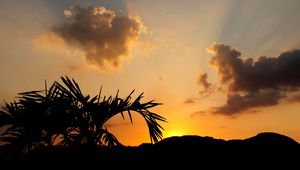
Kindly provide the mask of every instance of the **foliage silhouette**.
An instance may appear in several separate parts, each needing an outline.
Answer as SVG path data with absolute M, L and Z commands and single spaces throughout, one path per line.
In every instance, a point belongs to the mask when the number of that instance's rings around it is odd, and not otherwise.
M 2 144 L 2 154 L 11 154 L 26 153 L 29 151 L 40 148 L 58 146 L 68 147 L 75 146 L 87 146 L 91 148 L 106 146 L 108 147 L 122 145 L 112 133 L 105 129 L 104 125 L 109 119 L 118 114 L 124 118 L 124 113 L 128 113 L 131 123 L 133 122 L 131 114 L 135 112 L 143 117 L 148 127 L 151 143 L 155 143 L 162 138 L 162 132 L 163 128 L 158 122 L 166 122 L 165 118 L 148 110 L 160 104 L 153 101 L 142 103 L 143 93 L 138 96 L 133 102 L 131 101 L 134 90 L 125 98 L 120 98 L 117 91 L 116 96 L 101 97 L 102 86 L 99 94 L 93 97 L 83 95 L 78 85 L 74 79 L 70 80 L 67 76 L 61 78 L 63 85 L 58 82 L 54 82 L 48 90 L 45 82 L 45 90 L 24 92 L 19 94 L 18 100 L 11 103 L 6 103 L 0 112 L 0 127 L 7 127 L 6 132 L 1 136 L 0 141 Z

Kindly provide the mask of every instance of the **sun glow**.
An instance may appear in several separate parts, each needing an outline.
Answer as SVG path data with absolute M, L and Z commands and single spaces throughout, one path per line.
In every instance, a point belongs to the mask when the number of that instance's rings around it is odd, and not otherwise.
M 185 134 L 180 130 L 176 130 L 178 129 L 174 130 L 166 131 L 164 135 L 164 138 L 175 136 L 182 136 Z

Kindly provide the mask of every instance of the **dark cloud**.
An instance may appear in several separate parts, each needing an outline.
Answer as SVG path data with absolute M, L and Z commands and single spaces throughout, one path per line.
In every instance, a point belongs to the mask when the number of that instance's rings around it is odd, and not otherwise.
M 66 22 L 63 24 L 54 28 L 53 31 L 58 35 L 69 45 L 79 47 L 84 51 L 86 60 L 91 64 L 98 66 L 101 69 L 106 70 L 112 68 L 118 68 L 122 64 L 123 58 L 129 56 L 131 48 L 138 38 L 140 34 L 144 29 L 143 24 L 140 18 L 114 12 L 103 7 L 99 7 L 89 6 L 85 8 L 78 6 L 74 6 L 69 9 L 64 11 L 64 13 L 67 18 Z
M 208 111 L 198 111 L 191 114 L 192 119 L 193 118 L 197 116 L 206 116 L 207 112 Z
M 289 99 L 288 97 L 287 102 L 292 103 L 296 102 L 300 102 L 300 94 L 294 94 L 296 95 L 292 95 Z
M 269 58 L 264 56 L 260 57 L 255 63 L 252 58 L 250 58 L 243 60 L 240 58 L 241 54 L 240 52 L 228 46 L 221 44 L 215 44 L 208 50 L 214 55 L 210 63 L 217 68 L 219 74 L 221 78 L 221 83 L 229 83 L 229 91 L 252 91 L 271 88 L 272 89 L 292 89 L 300 87 L 300 50 L 295 50 L 282 53 L 276 58 Z
M 182 103 L 187 104 L 191 104 L 195 103 L 195 100 L 191 98 L 189 98 Z
M 208 89 L 211 85 L 212 84 L 208 83 L 207 78 L 208 78 L 207 73 L 203 73 L 202 75 L 201 72 L 198 78 L 197 83 L 197 84 L 203 87 L 205 88 L 203 89 Z
M 197 80 L 197 85 L 202 87 L 204 89 L 199 92 L 200 95 L 205 97 L 210 95 L 212 93 L 213 89 L 210 87 L 212 87 L 211 83 L 209 83 L 207 79 L 208 79 L 208 77 L 207 73 L 200 73 Z
M 230 95 L 227 96 L 227 100 L 225 105 L 220 107 L 211 108 L 211 112 L 213 113 L 229 115 L 233 115 L 247 110 L 250 109 L 248 108 L 269 106 L 278 104 L 278 100 L 282 97 L 279 92 L 280 91 L 272 90 L 268 90 L 264 91 L 250 92 L 245 95 L 236 94 Z
M 199 91 L 199 95 L 202 97 L 208 97 L 209 96 L 214 92 L 210 89 L 206 89 L 208 90 L 203 90 Z
M 300 50 L 289 51 L 282 53 L 277 57 L 264 57 L 266 56 L 259 57 L 257 61 L 255 61 L 251 58 L 241 59 L 241 53 L 235 49 L 223 44 L 215 44 L 207 50 L 214 55 L 209 63 L 216 67 L 222 84 L 228 85 L 227 94 L 227 100 L 224 106 L 212 108 L 211 112 L 227 115 L 233 115 L 255 107 L 277 105 L 280 99 L 285 98 L 287 93 L 296 91 L 300 86 Z

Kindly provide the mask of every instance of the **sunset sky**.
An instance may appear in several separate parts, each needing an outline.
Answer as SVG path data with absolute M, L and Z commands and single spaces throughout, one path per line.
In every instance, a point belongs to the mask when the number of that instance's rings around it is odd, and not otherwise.
M 64 75 L 74 78 L 78 82 L 84 93 L 97 95 L 102 85 L 104 95 L 113 95 L 120 89 L 120 95 L 125 97 L 135 88 L 134 97 L 144 92 L 144 101 L 154 100 L 164 104 L 152 110 L 168 119 L 168 123 L 161 124 L 165 127 L 164 137 L 176 135 L 196 135 L 227 139 L 247 138 L 261 132 L 271 131 L 289 136 L 300 142 L 300 1 L 296 0 L 149 0 L 28 0 L 0 0 L 0 7 L 0 95 L 1 101 L 12 101 L 19 92 L 43 89 L 45 79 L 49 85 Z M 120 115 L 108 122 L 107 126 L 124 145 L 137 145 L 150 141 L 146 125 L 138 115 L 131 126 L 128 116 L 124 121 Z

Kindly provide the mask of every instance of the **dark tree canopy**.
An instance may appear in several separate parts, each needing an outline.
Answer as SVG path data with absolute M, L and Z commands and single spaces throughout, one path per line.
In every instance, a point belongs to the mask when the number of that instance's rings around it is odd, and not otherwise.
M 148 110 L 151 108 L 161 104 L 153 101 L 142 103 L 143 93 L 133 100 L 131 96 L 134 91 L 124 98 L 119 98 L 118 93 L 114 96 L 101 96 L 101 89 L 99 95 L 93 96 L 83 95 L 79 86 L 74 80 L 67 77 L 60 77 L 63 83 L 55 82 L 50 87 L 40 91 L 32 91 L 19 93 L 17 100 L 10 103 L 6 103 L 0 111 L 0 127 L 6 127 L 6 132 L 1 136 L 0 141 L 2 144 L 1 152 L 10 154 L 19 153 L 25 153 L 31 150 L 43 147 L 51 147 L 55 145 L 66 147 L 77 145 L 85 145 L 91 147 L 113 146 L 122 145 L 113 134 L 112 134 L 103 126 L 107 121 L 115 115 L 120 114 L 124 118 L 124 114 L 128 114 L 131 122 L 133 121 L 131 114 L 135 112 L 142 116 L 147 124 L 151 141 L 155 143 L 162 138 L 162 132 L 163 128 L 158 122 L 166 122 L 165 118 Z

